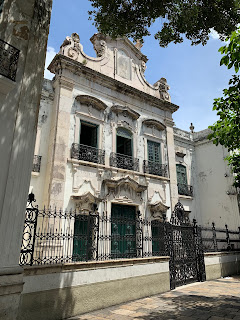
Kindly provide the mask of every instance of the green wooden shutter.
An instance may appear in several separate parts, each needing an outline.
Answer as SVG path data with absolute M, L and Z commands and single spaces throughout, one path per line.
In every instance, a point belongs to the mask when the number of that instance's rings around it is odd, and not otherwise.
M 148 140 L 148 160 L 152 162 L 161 163 L 161 154 L 160 143 L 158 143 L 151 141 Z
M 187 185 L 187 178 L 186 167 L 180 164 L 178 164 L 176 165 L 177 175 L 177 180 L 178 184 L 185 185 Z

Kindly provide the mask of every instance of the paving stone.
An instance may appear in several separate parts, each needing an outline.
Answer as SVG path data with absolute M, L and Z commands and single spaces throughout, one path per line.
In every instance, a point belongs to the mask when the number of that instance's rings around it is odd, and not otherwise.
M 104 319 L 109 320 L 169 320 L 173 319 L 184 320 L 240 320 L 240 277 L 235 277 L 216 280 L 203 283 L 196 283 L 178 288 L 173 291 L 147 298 L 141 299 L 131 302 L 97 311 L 69 319 L 70 320 L 100 320 Z

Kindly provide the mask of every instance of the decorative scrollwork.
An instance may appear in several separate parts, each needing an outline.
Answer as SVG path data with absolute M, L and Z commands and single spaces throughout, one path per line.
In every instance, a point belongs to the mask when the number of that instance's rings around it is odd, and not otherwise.
M 144 160 L 143 163 L 143 169 L 145 173 L 147 173 L 164 177 L 168 177 L 168 174 L 167 165 L 162 164 L 155 162 Z
M 80 160 L 97 163 L 100 164 L 105 164 L 105 150 L 103 150 L 93 147 L 85 145 L 73 143 L 72 145 L 71 152 L 71 158 L 75 159 Z
M 0 40 L 0 75 L 2 75 L 8 78 L 13 81 L 16 81 L 17 66 L 18 62 L 19 56 L 20 51 L 6 42 L 2 40 Z
M 110 155 L 110 166 L 116 167 L 119 168 L 131 170 L 135 171 L 139 171 L 139 160 L 138 158 L 134 158 L 130 156 L 125 155 L 112 152 Z

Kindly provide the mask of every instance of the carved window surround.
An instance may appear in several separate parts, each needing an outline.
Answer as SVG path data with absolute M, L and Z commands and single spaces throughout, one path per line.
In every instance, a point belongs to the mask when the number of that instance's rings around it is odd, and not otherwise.
M 140 116 L 140 114 L 130 108 L 126 106 L 117 105 L 113 105 L 115 106 L 112 106 L 111 111 L 117 114 L 121 114 L 125 117 L 127 117 L 133 120 L 137 120 Z
M 167 210 L 171 207 L 169 207 L 165 205 L 160 201 L 157 202 L 153 204 L 149 203 L 148 202 L 148 206 L 152 215 L 153 218 L 158 218 L 162 220 L 166 214 Z
M 94 205 L 98 205 L 102 200 L 102 199 L 95 196 L 90 193 L 92 192 L 88 192 L 81 195 L 74 195 L 71 197 L 75 202 L 76 207 L 79 211 L 79 213 L 84 212 L 94 211 Z M 95 209 L 96 211 L 96 208 Z

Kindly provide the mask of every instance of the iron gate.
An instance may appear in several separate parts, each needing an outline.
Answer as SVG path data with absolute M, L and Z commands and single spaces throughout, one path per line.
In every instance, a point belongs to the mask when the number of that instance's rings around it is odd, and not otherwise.
M 170 223 L 166 223 L 166 234 L 167 252 L 170 257 L 169 267 L 170 271 L 170 288 L 173 289 L 178 286 L 197 281 L 206 281 L 203 249 L 201 235 L 201 228 L 197 226 L 195 219 L 191 225 L 190 222 L 184 211 L 182 204 L 178 202 L 175 207 Z

